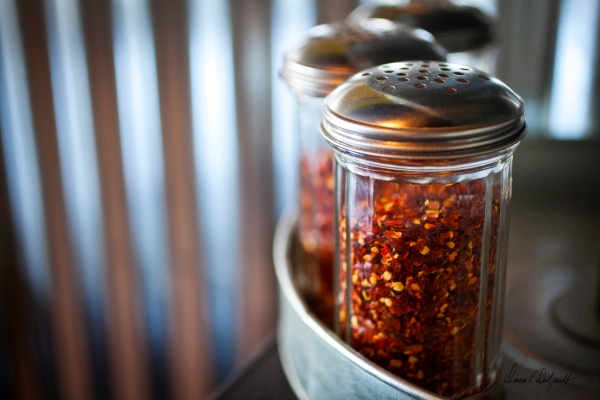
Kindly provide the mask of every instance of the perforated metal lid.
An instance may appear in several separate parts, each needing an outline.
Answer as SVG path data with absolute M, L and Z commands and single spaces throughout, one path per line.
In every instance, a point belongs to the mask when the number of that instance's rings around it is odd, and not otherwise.
M 524 104 L 521 98 L 505 84 L 481 71 L 463 65 L 430 61 L 413 61 L 389 64 L 364 70 L 356 74 L 326 97 L 322 131 L 327 140 L 335 147 L 341 150 L 368 155 L 417 159 L 438 158 L 455 158 L 488 153 L 513 145 L 525 136 Z
M 431 33 L 439 44 L 443 46 L 449 53 L 463 52 L 481 48 L 494 39 L 494 26 L 490 18 L 476 8 L 458 5 L 446 0 L 428 1 L 404 1 L 388 3 L 369 2 L 357 7 L 348 18 L 349 24 L 358 24 L 365 19 L 374 18 L 387 19 L 401 23 L 411 27 L 423 29 Z
M 378 19 L 363 19 L 358 26 L 351 27 L 342 22 L 317 26 L 309 31 L 309 37 L 286 55 L 281 75 L 295 91 L 311 95 L 324 96 L 355 73 L 363 69 L 384 63 L 413 59 L 422 59 L 445 60 L 445 50 L 435 43 L 431 34 L 424 31 L 405 28 L 388 20 Z

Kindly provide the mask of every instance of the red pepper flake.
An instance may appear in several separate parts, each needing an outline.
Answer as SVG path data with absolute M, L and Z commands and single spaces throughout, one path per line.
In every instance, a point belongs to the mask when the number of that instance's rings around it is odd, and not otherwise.
M 406 346 L 404 353 L 404 354 L 408 355 L 421 352 L 423 349 L 423 345 L 417 344 L 412 344 L 414 345 L 410 345 Z
M 334 224 L 333 218 L 334 198 L 333 155 L 330 147 L 324 147 L 315 153 L 307 152 L 300 156 L 300 207 L 299 230 L 300 241 L 304 251 L 304 263 L 311 285 L 306 297 L 308 303 L 318 317 L 329 326 L 332 326 L 334 305 L 333 282 Z
M 351 328 L 351 345 L 362 354 L 395 374 L 435 393 L 455 399 L 470 396 L 486 386 L 478 386 L 475 370 L 476 361 L 480 291 L 479 278 L 487 273 L 486 329 L 489 329 L 495 277 L 501 190 L 495 186 L 492 195 L 491 226 L 488 271 L 481 271 L 483 230 L 485 215 L 485 187 L 482 179 L 445 185 L 433 184 L 421 185 L 374 180 L 371 187 L 372 202 L 360 199 L 351 211 L 351 221 L 345 221 L 345 205 L 341 208 L 340 232 L 341 240 L 340 259 L 345 264 L 346 246 L 350 246 L 349 272 L 341 268 L 341 303 L 345 309 L 346 273 L 352 274 L 350 309 L 352 313 Z M 496 371 L 489 371 L 486 354 L 483 381 L 488 384 Z M 346 222 L 350 224 L 351 237 L 344 240 Z M 340 313 L 341 326 L 345 327 L 345 313 Z

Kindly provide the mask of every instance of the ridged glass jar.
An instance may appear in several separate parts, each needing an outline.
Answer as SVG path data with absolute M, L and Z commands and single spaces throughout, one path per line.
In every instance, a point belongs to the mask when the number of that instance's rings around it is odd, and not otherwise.
M 336 259 L 338 332 L 356 350 L 383 368 L 436 394 L 458 399 L 484 392 L 497 381 L 501 358 L 500 350 L 506 265 L 509 206 L 511 195 L 511 165 L 513 152 L 526 133 L 522 99 L 503 83 L 483 72 L 464 65 L 427 61 L 413 61 L 367 69 L 355 75 L 327 97 L 322 133 L 333 147 L 336 161 Z

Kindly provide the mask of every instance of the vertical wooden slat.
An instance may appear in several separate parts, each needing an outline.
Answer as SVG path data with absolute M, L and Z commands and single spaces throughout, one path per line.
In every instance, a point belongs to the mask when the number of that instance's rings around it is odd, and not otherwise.
M 239 224 L 240 218 L 239 162 L 236 129 L 233 49 L 229 3 L 209 0 L 189 1 L 190 27 L 190 67 L 195 170 L 198 190 L 198 206 L 203 254 L 205 289 L 205 294 L 210 300 L 209 314 L 213 348 L 215 352 L 215 374 L 220 380 L 232 370 L 237 318 L 239 272 L 242 268 Z
M 111 398 L 122 400 L 141 400 L 151 398 L 148 379 L 150 371 L 146 352 L 147 339 L 142 327 L 143 314 L 139 308 L 140 298 L 138 278 L 136 273 L 128 220 L 117 105 L 117 100 L 113 50 L 111 9 L 109 0 L 81 1 L 81 7 L 89 74 L 100 174 L 104 218 L 106 274 L 108 302 L 108 313 L 107 318 L 109 370 L 111 381 Z
M 166 344 L 167 330 L 171 317 L 168 312 L 170 305 L 170 283 L 166 199 L 164 176 L 164 160 L 162 147 L 160 110 L 153 31 L 148 0 L 114 0 L 112 4 L 113 10 L 113 47 L 119 117 L 120 139 L 131 239 L 140 286 L 141 302 L 137 304 L 138 310 L 144 317 L 143 321 L 149 344 L 147 348 L 151 372 L 152 396 L 157 399 L 167 398 L 167 385 Z
M 238 359 L 246 358 L 274 328 L 276 319 L 275 280 L 271 257 L 272 238 L 274 227 L 273 175 L 270 108 L 271 104 L 270 55 L 270 3 L 262 0 L 240 1 L 230 1 L 233 32 L 238 138 L 241 188 L 242 197 L 240 198 L 242 214 L 240 225 L 242 264 L 239 269 L 241 276 L 239 291 L 240 295 L 238 337 Z
M 40 389 L 47 398 L 56 398 L 56 385 L 53 349 L 52 351 L 50 318 L 48 314 L 49 277 L 45 231 L 46 224 L 43 220 L 43 200 L 40 176 L 40 168 L 36 153 L 36 143 L 32 118 L 22 37 L 15 1 L 2 1 L 0 5 L 0 30 L 1 70 L 0 93 L 3 152 L 7 175 L 13 226 L 15 230 L 15 238 L 19 259 L 19 275 L 25 283 L 21 285 L 8 283 L 10 288 L 2 292 L 8 294 L 13 290 L 16 296 L 8 302 L 17 309 L 18 318 L 8 318 L 13 324 L 9 330 L 9 335 L 14 334 L 16 339 L 27 344 L 28 351 L 16 344 L 10 348 L 18 358 L 14 363 L 16 369 L 20 369 L 18 365 L 30 350 Z M 30 302 L 21 303 L 21 299 L 28 299 L 28 290 L 31 295 Z M 34 386 L 25 380 L 18 384 Z
M 89 356 L 85 335 L 82 299 L 78 284 L 77 271 L 73 262 L 62 183 L 54 114 L 50 73 L 43 4 L 38 0 L 25 0 L 19 3 L 19 19 L 21 23 L 32 109 L 37 145 L 38 158 L 40 162 L 43 192 L 52 286 L 51 295 L 51 313 L 59 397 L 69 400 L 91 399 L 92 380 Z
M 189 54 L 188 8 L 186 0 L 151 0 L 153 20 L 161 115 L 169 232 L 171 285 L 171 323 L 168 340 L 171 398 L 186 400 L 199 399 L 208 396 L 213 382 L 207 321 L 204 315 L 203 295 L 200 265 L 201 260 L 195 185 L 192 132 Z
M 40 382 L 40 372 L 36 357 L 28 341 L 31 337 L 31 320 L 35 315 L 33 311 L 33 299 L 29 288 L 23 280 L 23 273 L 19 269 L 17 250 L 9 198 L 3 146 L 0 140 L 0 323 L 1 327 L 0 332 L 5 334 L 0 339 L 5 343 L 10 371 L 5 371 L 12 399 L 35 400 L 42 398 L 42 386 Z
M 591 134 L 590 136 L 599 137 L 600 135 L 600 95 L 597 94 L 600 93 L 600 40 L 597 40 L 594 52 L 595 56 L 594 63 L 594 68 L 592 87 L 592 91 L 593 95 L 592 99 L 590 117 L 591 115 L 591 121 L 589 122 L 588 129 Z M 596 27 L 595 38 L 600 37 L 600 22 Z M 598 294 L 598 313 L 600 318 L 600 294 Z M 600 287 L 600 283 L 597 287 Z M 599 279 L 600 281 L 600 274 Z

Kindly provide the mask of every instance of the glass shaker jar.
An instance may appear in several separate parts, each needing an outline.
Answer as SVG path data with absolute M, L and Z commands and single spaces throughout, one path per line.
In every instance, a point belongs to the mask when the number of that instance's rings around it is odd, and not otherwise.
M 352 12 L 348 18 L 349 23 L 355 24 L 369 18 L 379 18 L 392 20 L 416 28 L 424 29 L 432 34 L 437 42 L 448 51 L 447 60 L 451 62 L 469 65 L 490 73 L 494 74 L 498 48 L 495 41 L 495 27 L 492 20 L 477 8 L 455 4 L 449 0 L 397 0 L 390 2 L 369 2 L 360 6 Z
M 336 194 L 337 236 L 335 271 L 340 276 L 336 303 L 341 335 L 356 350 L 383 368 L 434 393 L 456 399 L 484 392 L 497 381 L 501 358 L 500 349 L 507 248 L 508 210 L 511 197 L 511 165 L 513 152 L 526 133 L 523 102 L 520 97 L 500 81 L 474 68 L 448 63 L 416 61 L 390 64 L 365 70 L 355 75 L 327 96 L 321 132 L 333 148 L 336 161 Z
M 333 283 L 332 279 L 334 234 L 333 225 L 333 158 L 331 149 L 319 133 L 319 125 L 323 110 L 324 97 L 350 76 L 362 69 L 387 62 L 418 58 L 445 61 L 445 51 L 429 37 L 424 37 L 387 20 L 368 19 L 352 29 L 344 23 L 335 23 L 317 26 L 310 31 L 307 39 L 287 54 L 281 74 L 295 93 L 297 100 L 297 119 L 300 181 L 299 196 L 300 209 L 299 232 L 308 279 L 304 291 L 310 306 L 323 321 L 330 324 L 333 319 Z

